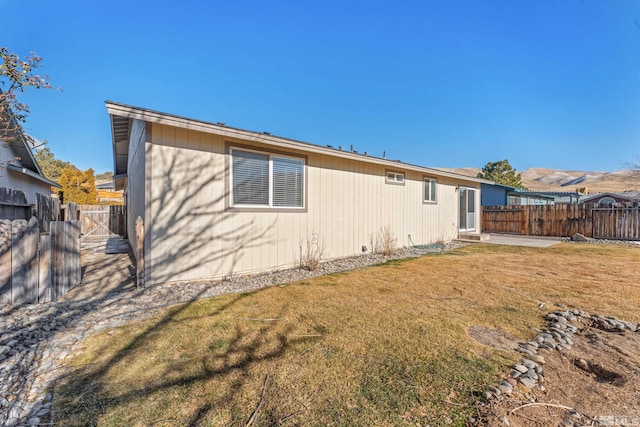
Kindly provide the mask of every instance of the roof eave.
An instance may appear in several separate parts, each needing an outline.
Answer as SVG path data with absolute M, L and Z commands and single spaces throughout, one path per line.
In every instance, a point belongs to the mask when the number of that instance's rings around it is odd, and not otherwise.
M 114 175 L 113 180 L 114 184 L 114 188 L 116 191 L 120 191 L 125 189 L 126 184 L 128 175 L 126 174 L 122 174 L 120 175 Z
M 33 178 L 45 183 L 49 185 L 57 188 L 61 188 L 61 185 L 38 174 L 27 168 L 12 164 L 8 164 L 6 169 L 10 170 L 27 175 Z
M 218 134 L 223 136 L 241 139 L 285 148 L 317 153 L 325 155 L 378 164 L 393 168 L 416 171 L 430 175 L 449 178 L 476 183 L 494 184 L 493 181 L 468 176 L 426 167 L 345 151 L 338 150 L 309 143 L 266 134 L 258 132 L 240 129 L 222 125 L 141 108 L 105 100 L 107 111 L 111 116 L 123 117 L 198 131 Z

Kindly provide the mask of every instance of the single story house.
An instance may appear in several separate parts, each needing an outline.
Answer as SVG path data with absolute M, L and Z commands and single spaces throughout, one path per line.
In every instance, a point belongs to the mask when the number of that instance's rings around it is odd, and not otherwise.
M 554 199 L 552 204 L 578 204 L 580 200 L 584 197 L 584 194 L 576 191 L 537 191 L 523 190 L 519 190 L 512 195 L 522 198 L 541 198 L 541 197 Z M 519 204 L 514 202 L 513 204 Z
M 580 201 L 580 204 L 591 204 L 610 205 L 616 203 L 625 203 L 640 202 L 640 192 L 634 191 L 627 191 L 625 192 L 621 192 L 615 193 L 611 192 L 607 192 L 591 194 L 582 198 Z
M 106 107 L 110 117 L 113 145 L 115 190 L 124 189 L 129 239 L 137 256 L 144 258 L 142 278 L 146 285 L 175 281 L 216 278 L 296 266 L 308 246 L 323 248 L 323 259 L 346 257 L 371 251 L 377 235 L 386 227 L 396 236 L 399 247 L 456 239 L 463 233 L 480 233 L 480 185 L 490 181 L 358 153 L 275 136 L 265 132 L 255 132 L 108 101 Z M 141 218 L 145 235 L 136 242 L 136 221 Z
M 555 201 L 554 197 L 550 195 L 534 193 L 515 187 L 495 183 L 491 184 L 483 183 L 481 186 L 481 206 L 496 206 L 519 205 L 553 205 Z
M 23 132 L 18 132 L 13 117 L 0 119 L 0 123 L 10 127 L 2 141 L 2 134 L 0 134 L 0 188 L 4 188 L 14 193 L 18 191 L 24 193 L 26 199 L 19 203 L 9 200 L 0 200 L 0 204 L 7 205 L 13 204 L 36 205 L 36 193 L 46 196 L 51 196 L 51 187 L 61 188 L 59 184 L 46 178 L 32 153 L 29 138 Z M 6 190 L 5 195 L 10 194 Z

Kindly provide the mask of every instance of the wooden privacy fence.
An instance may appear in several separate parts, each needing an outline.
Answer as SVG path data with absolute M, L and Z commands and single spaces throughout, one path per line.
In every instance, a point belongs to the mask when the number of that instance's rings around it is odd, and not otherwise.
M 4 187 L 0 187 L 0 218 L 11 219 L 9 220 L 18 219 L 23 219 L 28 220 L 31 216 L 31 206 L 27 201 L 26 195 L 22 191 L 10 189 Z
M 598 207 L 594 207 L 592 211 L 592 217 L 593 231 L 591 237 L 598 238 L 602 238 L 628 240 L 640 240 L 640 209 L 637 205 L 634 207 L 621 207 L 623 206 L 608 208 Z
M 50 233 L 40 233 L 39 221 L 33 216 L 29 221 L 23 220 L 0 220 L 0 304 L 22 304 L 55 301 L 62 297 L 66 292 L 81 282 L 80 247 L 80 221 L 51 221 L 50 226 Z
M 638 204 L 630 205 L 619 205 L 604 207 L 597 205 L 540 205 L 518 206 L 497 206 L 483 207 L 482 218 L 482 228 L 484 232 L 520 234 L 524 235 L 566 237 L 578 233 L 582 234 L 588 237 L 612 239 L 640 240 L 640 217 Z

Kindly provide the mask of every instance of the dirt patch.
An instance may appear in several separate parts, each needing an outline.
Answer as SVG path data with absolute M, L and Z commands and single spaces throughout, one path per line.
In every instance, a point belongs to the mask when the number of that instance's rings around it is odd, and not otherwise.
M 518 349 L 518 338 L 511 335 L 506 332 L 499 329 L 493 329 L 481 326 L 474 325 L 469 327 L 467 331 L 470 337 L 482 344 L 496 349 L 510 351 Z
M 574 347 L 561 353 L 555 350 L 541 352 L 546 360 L 544 381 L 540 389 L 522 390 L 510 396 L 501 396 L 485 406 L 482 424 L 494 426 L 506 426 L 505 417 L 511 426 L 559 426 L 563 425 L 576 426 L 586 425 L 605 426 L 640 426 L 640 332 L 618 332 L 601 330 L 596 323 L 578 324 L 581 328 L 574 336 Z

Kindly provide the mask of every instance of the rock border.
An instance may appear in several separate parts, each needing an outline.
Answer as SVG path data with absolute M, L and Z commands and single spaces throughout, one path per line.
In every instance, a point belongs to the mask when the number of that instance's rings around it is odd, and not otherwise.
M 504 395 L 510 395 L 514 393 L 528 392 L 535 388 L 544 391 L 544 370 L 543 366 L 546 362 L 542 351 L 549 352 L 554 351 L 563 352 L 572 348 L 574 334 L 578 331 L 578 327 L 570 323 L 583 322 L 593 327 L 609 332 L 622 332 L 627 331 L 640 333 L 640 325 L 618 319 L 617 317 L 598 314 L 590 314 L 584 311 L 575 309 L 551 312 L 546 315 L 547 328 L 541 331 L 531 340 L 520 344 L 516 350 L 523 355 L 522 359 L 511 367 L 509 374 L 496 386 L 490 386 L 481 394 L 487 403 Z M 478 421 L 475 417 L 471 417 L 467 420 L 472 424 Z M 504 425 L 509 425 L 508 419 L 503 419 Z M 576 412 L 572 416 L 579 418 L 580 414 Z

